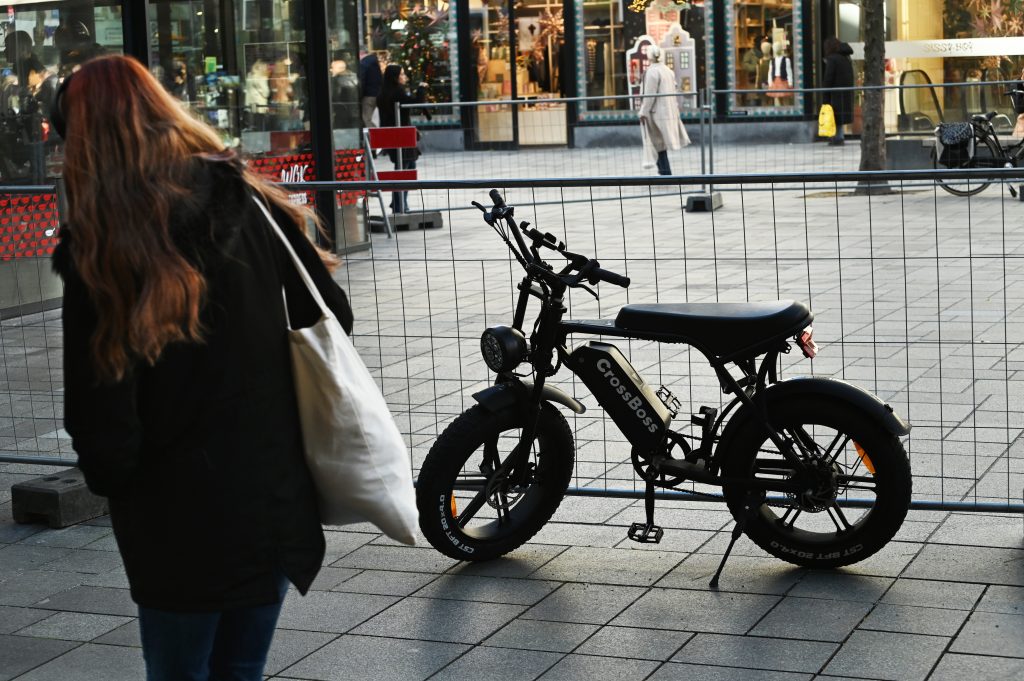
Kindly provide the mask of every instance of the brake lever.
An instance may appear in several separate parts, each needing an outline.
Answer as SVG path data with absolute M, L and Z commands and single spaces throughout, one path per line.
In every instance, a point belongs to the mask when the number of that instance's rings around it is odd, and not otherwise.
M 580 283 L 572 288 L 580 288 L 586 291 L 593 296 L 595 300 L 599 300 L 599 296 L 598 293 L 585 284 Z

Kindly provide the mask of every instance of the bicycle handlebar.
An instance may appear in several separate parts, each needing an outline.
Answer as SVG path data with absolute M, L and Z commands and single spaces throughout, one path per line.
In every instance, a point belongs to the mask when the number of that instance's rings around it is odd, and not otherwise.
M 512 233 L 519 248 L 517 258 L 529 271 L 535 267 L 540 269 L 533 271 L 544 272 L 568 286 L 579 286 L 585 281 L 593 284 L 604 282 L 624 288 L 630 286 L 630 278 L 600 267 L 600 262 L 569 252 L 553 235 L 544 234 L 533 228 L 527 229 L 528 223 L 517 224 L 513 217 L 514 208 L 506 205 L 503 198 L 497 189 L 493 189 L 488 193 L 494 204 L 490 212 L 474 200 L 472 204 L 484 213 L 484 221 L 493 227 L 497 221 L 504 219 Z M 538 257 L 537 250 L 540 246 L 556 251 L 571 262 L 566 269 L 556 273 Z M 532 240 L 532 249 L 528 249 L 523 238 L 523 233 Z M 574 269 L 578 273 L 574 275 L 570 274 Z M 502 234 L 509 246 L 511 246 L 506 237 Z

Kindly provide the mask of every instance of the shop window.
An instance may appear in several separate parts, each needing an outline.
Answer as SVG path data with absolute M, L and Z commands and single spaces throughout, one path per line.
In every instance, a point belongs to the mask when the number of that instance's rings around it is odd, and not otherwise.
M 706 86 L 709 65 L 708 42 L 711 33 L 713 4 L 709 2 L 692 2 L 680 3 L 673 0 L 655 0 L 645 3 L 642 12 L 626 11 L 623 0 L 589 0 L 575 4 L 577 45 L 581 67 L 577 75 L 577 92 L 582 96 L 590 97 L 581 108 L 580 118 L 584 120 L 632 119 L 637 103 L 624 96 L 638 94 L 646 59 L 644 47 L 649 44 L 656 44 L 666 49 L 666 64 L 676 72 L 680 92 L 694 95 L 679 98 L 683 118 L 699 116 L 696 93 Z
M 376 53 L 381 69 L 391 62 L 401 64 L 407 73 L 410 83 L 427 83 L 427 102 L 446 103 L 459 100 L 459 88 L 456 76 L 457 64 L 457 41 L 455 27 L 455 4 L 442 0 L 428 0 L 414 5 L 403 0 L 363 0 L 363 28 L 365 39 L 364 50 Z M 422 115 L 414 117 L 417 125 L 436 125 L 450 123 L 458 118 L 448 107 L 441 107 L 429 121 Z
M 792 0 L 737 0 L 726 5 L 725 23 L 730 29 L 727 39 L 729 89 L 742 90 L 768 89 L 767 93 L 737 93 L 730 96 L 730 112 L 757 115 L 802 113 L 803 94 L 793 91 L 802 87 L 805 80 L 802 71 L 802 38 L 800 5 Z

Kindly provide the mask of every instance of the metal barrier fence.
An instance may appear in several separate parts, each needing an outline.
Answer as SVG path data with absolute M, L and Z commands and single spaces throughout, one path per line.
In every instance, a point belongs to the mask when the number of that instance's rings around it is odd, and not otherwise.
M 716 90 L 686 95 L 680 108 L 692 145 L 669 153 L 673 174 L 743 174 L 773 172 L 846 172 L 860 169 L 860 146 L 855 138 L 842 146 L 830 146 L 817 136 L 817 120 L 808 120 L 802 105 L 806 101 L 816 113 L 826 92 L 851 91 L 854 101 L 853 122 L 845 128 L 848 136 L 861 134 L 860 103 L 866 90 L 884 90 L 884 118 L 889 166 L 894 169 L 932 169 L 933 130 L 938 123 L 968 120 L 972 115 L 996 111 L 993 125 L 1004 145 L 1021 139 L 1012 136 L 1016 117 L 1008 97 L 1001 95 L 1018 81 L 996 81 L 940 84 L 912 84 L 843 88 L 795 88 L 775 106 L 766 104 L 768 90 Z M 420 177 L 435 179 L 470 179 L 484 175 L 499 178 L 651 176 L 657 171 L 641 167 L 641 131 L 635 114 L 642 96 L 629 96 L 490 101 L 407 105 L 423 136 Z M 423 115 L 428 111 L 459 127 L 446 129 L 433 126 Z M 607 104 L 614 109 L 590 109 Z M 508 149 L 496 149 L 501 141 Z
M 519 268 L 469 202 L 486 202 L 486 189 L 499 187 L 522 218 L 633 279 L 629 290 L 602 286 L 600 301 L 573 293 L 568 300 L 570 318 L 611 318 L 623 303 L 800 299 L 812 306 L 821 353 L 814 361 L 784 356 L 782 376 L 809 374 L 844 378 L 877 393 L 915 426 L 906 444 L 914 472 L 914 507 L 1024 512 L 1021 495 L 1024 484 L 1024 385 L 1018 372 L 1024 361 L 1024 310 L 1019 262 L 1024 245 L 1021 205 L 1007 194 L 1005 183 L 1024 181 L 1024 171 L 1014 169 L 983 172 L 753 175 L 704 177 L 442 181 L 395 183 L 308 183 L 302 189 L 339 191 L 406 190 L 413 211 L 440 210 L 444 228 L 399 232 L 393 240 L 376 235 L 369 250 L 351 254 L 336 275 L 355 305 L 355 344 L 380 383 L 411 448 L 414 471 L 444 426 L 473 403 L 471 395 L 494 380 L 479 354 L 479 334 L 486 326 L 510 322 Z M 59 313 L 31 311 L 0 320 L 3 371 L 0 392 L 0 461 L 70 460 L 74 455 L 61 428 Z M 552 380 L 592 409 L 571 419 L 578 447 L 573 494 L 638 497 L 643 492 L 630 467 L 628 444 L 579 382 L 564 369 Z M 687 347 L 612 339 L 650 383 L 667 385 L 684 404 L 674 427 L 689 430 L 687 415 L 701 405 L 722 406 L 717 379 L 701 355 Z M 710 181 L 735 191 L 724 211 L 710 213 L 684 213 L 687 192 Z M 993 188 L 972 198 L 954 197 L 934 184 L 936 177 L 997 180 Z M 863 180 L 888 183 L 892 193 L 858 196 L 841 188 Z

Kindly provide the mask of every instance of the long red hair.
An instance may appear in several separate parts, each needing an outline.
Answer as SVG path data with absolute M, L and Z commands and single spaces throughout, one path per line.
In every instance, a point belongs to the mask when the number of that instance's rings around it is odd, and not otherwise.
M 206 286 L 202 273 L 176 247 L 170 235 L 170 207 L 190 194 L 190 166 L 198 154 L 222 154 L 225 146 L 212 128 L 192 117 L 137 60 L 124 56 L 106 56 L 85 63 L 70 79 L 59 102 L 67 125 L 64 172 L 69 202 L 68 221 L 72 229 L 71 256 L 95 307 L 99 322 L 90 343 L 97 376 L 102 380 L 120 380 L 134 361 L 155 362 L 169 343 L 181 341 L 201 342 L 203 330 L 199 319 Z M 291 203 L 281 189 L 247 169 L 242 175 L 253 190 L 289 215 L 297 229 L 303 230 L 312 212 Z M 338 262 L 329 253 L 320 254 L 331 268 Z

